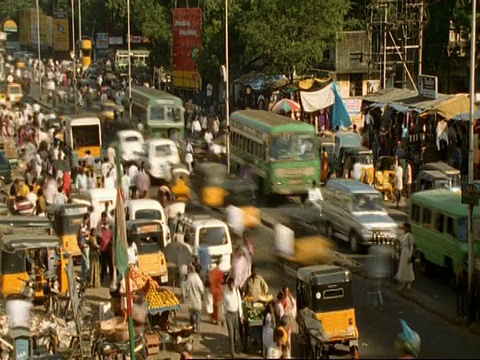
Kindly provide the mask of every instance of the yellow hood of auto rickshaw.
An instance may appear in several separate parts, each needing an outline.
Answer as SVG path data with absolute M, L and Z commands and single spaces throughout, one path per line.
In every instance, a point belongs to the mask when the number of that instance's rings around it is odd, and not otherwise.
M 329 252 L 334 250 L 335 246 L 329 239 L 323 236 L 310 236 L 297 239 L 295 241 L 293 260 L 303 266 L 307 266 L 330 262 L 329 261 Z
M 359 335 L 355 315 L 355 310 L 352 308 L 348 309 L 328 312 L 316 313 L 316 318 L 322 322 L 324 332 L 326 333 L 329 342 L 344 341 L 358 339 Z
M 244 226 L 247 228 L 252 228 L 258 226 L 261 222 L 261 213 L 260 209 L 254 206 L 244 206 L 239 208 L 244 212 Z

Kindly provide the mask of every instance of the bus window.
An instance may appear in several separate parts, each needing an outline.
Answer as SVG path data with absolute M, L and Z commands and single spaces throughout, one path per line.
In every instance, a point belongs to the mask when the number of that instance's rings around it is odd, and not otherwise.
M 423 209 L 423 213 L 422 222 L 423 226 L 430 227 L 432 222 L 432 214 L 431 210 L 425 208 Z
M 456 237 L 456 233 L 454 225 L 454 219 L 451 217 L 447 217 L 447 225 L 446 232 L 453 237 Z
M 150 119 L 154 121 L 164 121 L 165 119 L 165 111 L 164 107 L 151 107 L 150 112 Z
M 444 225 L 444 215 L 442 214 L 437 214 L 435 221 L 435 227 L 437 231 L 443 233 Z
M 412 208 L 412 218 L 411 216 L 412 221 L 418 223 L 420 220 L 420 207 L 417 205 L 413 205 Z

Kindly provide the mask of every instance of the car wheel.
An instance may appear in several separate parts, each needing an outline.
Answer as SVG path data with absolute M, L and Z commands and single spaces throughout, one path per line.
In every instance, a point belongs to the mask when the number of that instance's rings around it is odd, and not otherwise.
M 325 229 L 327 236 L 330 240 L 334 240 L 334 231 L 333 227 L 331 223 L 327 222 L 325 226 Z
M 359 249 L 359 238 L 357 234 L 353 233 L 352 233 L 349 238 L 350 248 L 353 253 L 357 253 Z

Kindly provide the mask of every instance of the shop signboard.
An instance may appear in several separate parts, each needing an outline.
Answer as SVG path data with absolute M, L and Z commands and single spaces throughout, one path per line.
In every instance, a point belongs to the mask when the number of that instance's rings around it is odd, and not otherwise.
M 202 32 L 202 8 L 175 8 L 173 14 L 173 64 L 174 68 L 173 77 L 173 86 L 183 88 L 199 88 L 201 85 L 200 80 L 200 76 L 196 68 L 195 59 L 195 55 L 202 46 L 202 42 L 201 38 Z
M 96 48 L 99 49 L 107 49 L 109 45 L 109 40 L 108 33 L 97 33 L 96 36 Z
M 428 98 L 436 99 L 438 95 L 438 79 L 436 76 L 420 75 L 418 77 L 419 81 L 418 88 L 418 93 L 422 96 Z
M 53 29 L 54 27 L 53 37 L 54 47 L 55 51 L 70 51 L 69 36 L 69 18 L 55 18 L 53 21 Z
M 112 36 L 111 38 L 110 36 L 108 40 L 109 44 L 110 45 L 123 45 L 123 37 L 121 36 Z

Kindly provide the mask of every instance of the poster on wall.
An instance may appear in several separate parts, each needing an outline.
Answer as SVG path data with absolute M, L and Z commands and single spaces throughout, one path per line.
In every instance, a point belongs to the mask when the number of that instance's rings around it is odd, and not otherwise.
M 53 21 L 53 37 L 54 47 L 55 51 L 70 51 L 69 34 L 69 18 L 55 18 Z
M 195 62 L 195 55 L 202 46 L 202 8 L 175 8 L 173 14 L 173 83 L 175 87 L 186 88 L 198 88 L 201 86 L 200 81 L 200 76 L 198 73 Z
M 107 49 L 109 45 L 109 38 L 108 33 L 97 33 L 96 36 L 96 44 L 95 44 L 97 49 Z

